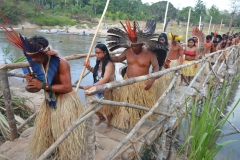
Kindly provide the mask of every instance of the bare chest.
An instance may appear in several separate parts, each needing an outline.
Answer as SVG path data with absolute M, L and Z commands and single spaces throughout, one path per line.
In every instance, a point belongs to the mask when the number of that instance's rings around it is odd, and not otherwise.
M 136 54 L 132 52 L 131 52 L 127 54 L 126 57 L 128 65 L 137 65 L 141 67 L 149 66 L 150 64 L 150 55 L 146 54 L 147 53 L 142 52 L 138 54 Z

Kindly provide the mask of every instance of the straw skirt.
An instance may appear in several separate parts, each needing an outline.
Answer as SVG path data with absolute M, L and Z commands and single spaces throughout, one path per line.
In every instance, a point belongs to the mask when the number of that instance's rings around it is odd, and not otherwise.
M 195 76 L 198 71 L 198 65 L 196 69 L 195 66 L 196 65 L 190 65 L 192 66 L 189 66 L 185 68 L 182 69 L 182 74 L 185 76 Z M 186 60 L 184 60 L 183 64 L 186 64 L 194 62 L 195 60 L 190 61 Z
M 37 159 L 44 151 L 50 147 L 52 143 L 54 143 L 67 128 L 73 124 L 76 120 L 83 112 L 84 108 L 76 92 L 72 90 L 72 92 L 65 94 L 56 94 L 57 108 L 55 109 L 46 106 L 45 100 L 42 102 L 39 113 L 36 119 L 35 123 L 35 127 L 32 140 L 30 146 L 29 152 L 26 159 L 33 160 Z M 53 156 L 60 160 L 77 160 L 81 159 L 81 154 L 84 153 L 84 141 L 85 133 L 84 129 L 85 125 L 83 123 L 77 127 L 55 150 Z
M 119 89 L 119 93 L 114 95 L 114 99 L 115 101 L 124 102 L 137 105 L 142 106 L 149 108 L 151 108 L 155 103 L 156 102 L 155 97 L 154 87 L 153 86 L 148 90 L 144 90 L 146 81 L 141 81 L 143 82 L 138 82 L 130 85 L 124 86 Z M 114 117 L 112 121 L 112 125 L 118 128 L 125 129 L 130 129 L 134 127 L 134 126 L 141 118 L 146 112 L 141 110 L 125 107 L 118 107 L 117 111 L 115 112 Z M 156 118 L 156 115 L 153 114 L 153 115 L 150 119 Z M 123 79 L 127 79 L 126 73 Z

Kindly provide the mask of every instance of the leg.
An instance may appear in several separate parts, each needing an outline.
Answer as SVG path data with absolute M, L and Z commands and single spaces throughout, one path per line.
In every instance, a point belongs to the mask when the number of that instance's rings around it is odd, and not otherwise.
M 110 132 L 112 128 L 111 123 L 111 121 L 113 117 L 112 112 L 111 114 L 107 116 L 107 120 L 108 120 L 107 126 L 105 130 L 105 133 Z
M 99 117 L 98 123 L 97 121 L 95 124 L 97 127 L 98 125 L 106 120 L 104 116 L 99 112 L 94 113 Z

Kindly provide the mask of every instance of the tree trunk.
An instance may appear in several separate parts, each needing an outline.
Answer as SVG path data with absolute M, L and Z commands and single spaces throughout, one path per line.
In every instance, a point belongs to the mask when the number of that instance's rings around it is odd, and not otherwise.
M 94 128 L 95 124 L 94 123 L 94 118 L 93 116 L 95 115 L 92 115 L 92 116 L 88 118 L 85 122 L 86 128 L 86 160 L 94 160 L 95 158 L 95 132 Z M 92 106 L 91 101 L 91 96 L 87 96 L 86 101 L 86 108 L 90 108 Z
M 6 69 L 0 69 L 0 72 L 1 86 L 4 98 L 4 102 L 6 109 L 7 116 L 7 120 L 9 124 L 10 132 L 10 136 L 11 140 L 18 138 L 18 134 L 17 130 L 16 121 L 14 115 L 14 111 L 12 106 L 11 95 L 9 85 L 7 71 Z

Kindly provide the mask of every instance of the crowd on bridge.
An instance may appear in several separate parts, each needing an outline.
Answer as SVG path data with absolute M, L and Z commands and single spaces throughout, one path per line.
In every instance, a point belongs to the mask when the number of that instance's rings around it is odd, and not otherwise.
M 123 29 L 117 28 L 108 28 L 108 44 L 97 44 L 95 48 L 96 62 L 94 65 L 85 60 L 84 66 L 93 74 L 93 82 L 84 87 L 85 94 L 89 94 L 89 90 L 93 87 L 115 81 L 115 67 L 114 63 L 126 61 L 126 66 L 122 68 L 121 73 L 123 79 L 131 78 L 146 75 L 160 71 L 169 68 L 196 61 L 208 54 L 217 50 L 223 50 L 228 47 L 239 44 L 240 34 L 236 33 L 231 35 L 227 34 L 220 35 L 216 32 L 205 37 L 203 33 L 196 27 L 194 27 L 192 37 L 188 39 L 186 44 L 181 43 L 181 35 L 170 33 L 168 35 L 164 32 L 158 35 L 158 40 L 153 40 L 155 34 L 156 23 L 150 20 L 146 23 L 145 28 L 141 28 L 137 22 L 133 22 L 133 26 L 128 19 L 126 25 L 122 24 Z M 35 121 L 35 127 L 29 151 L 26 159 L 37 159 L 52 143 L 56 141 L 59 137 L 83 112 L 86 109 L 76 92 L 72 88 L 69 63 L 56 52 L 58 51 L 53 50 L 46 38 L 39 36 L 34 36 L 30 38 L 23 37 L 15 32 L 9 24 L 15 35 L 8 32 L 7 28 L 2 25 L 3 29 L 6 30 L 6 36 L 10 42 L 23 51 L 33 71 L 25 70 L 27 85 L 26 89 L 30 92 L 37 92 L 43 89 L 45 94 L 45 98 L 39 110 L 40 111 Z M 148 80 L 95 94 L 96 98 L 128 103 L 151 108 L 164 91 L 167 84 L 173 76 L 172 72 L 166 76 L 162 76 L 158 78 L 150 78 Z M 99 117 L 95 125 L 97 125 L 107 120 L 107 124 L 105 132 L 110 132 L 113 126 L 117 128 L 126 129 L 131 129 L 141 118 L 147 111 L 124 107 L 113 107 L 105 105 L 95 114 Z M 74 130 L 62 144 L 60 144 L 51 156 L 64 160 L 69 159 L 76 160 L 80 158 L 85 149 L 85 124 L 83 123 Z M 198 71 L 199 66 L 196 64 L 182 69 L 180 75 L 187 77 L 188 82 L 192 79 Z M 109 51 L 113 51 L 120 48 L 126 48 L 119 56 L 110 56 Z M 178 85 L 183 85 L 185 80 L 179 80 Z M 149 119 L 154 119 L 158 116 L 153 114 Z M 205 72 L 210 72 L 209 66 Z M 209 61 L 215 57 L 209 57 Z M 220 61 L 225 60 L 223 57 Z

